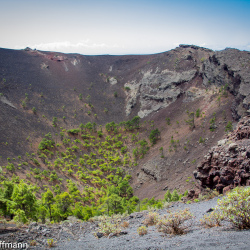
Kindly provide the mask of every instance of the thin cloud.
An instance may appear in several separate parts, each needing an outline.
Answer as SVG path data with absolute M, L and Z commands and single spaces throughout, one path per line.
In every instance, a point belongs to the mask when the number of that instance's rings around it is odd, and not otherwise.
M 79 42 L 77 43 L 73 43 L 69 41 L 57 42 L 46 43 L 34 44 L 30 44 L 26 46 L 33 49 L 48 51 L 57 51 L 68 52 L 75 53 L 73 52 L 85 51 L 87 54 L 90 50 L 91 51 L 102 49 L 119 48 L 118 44 L 108 45 L 104 43 L 91 43 L 90 40 L 86 40 L 86 41 Z M 16 49 L 21 49 L 25 47 L 17 46 L 16 45 Z
M 204 47 L 208 44 L 204 43 L 202 43 L 197 46 Z

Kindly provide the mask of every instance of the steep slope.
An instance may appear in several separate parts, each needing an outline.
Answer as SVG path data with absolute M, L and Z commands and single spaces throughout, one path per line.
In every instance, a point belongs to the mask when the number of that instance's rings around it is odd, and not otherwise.
M 216 52 L 195 46 L 182 45 L 176 49 L 155 55 L 101 56 L 88 56 L 39 51 L 27 49 L 19 51 L 0 49 L 0 124 L 0 137 L 1 166 L 7 165 L 7 158 L 14 159 L 19 155 L 24 159 L 30 160 L 26 153 L 30 154 L 36 152 L 39 144 L 45 134 L 49 132 L 60 141 L 59 136 L 60 131 L 76 128 L 82 123 L 92 122 L 102 125 L 112 121 L 118 123 L 138 115 L 142 118 L 143 128 L 140 133 L 138 140 L 148 137 L 152 129 L 158 128 L 161 133 L 161 140 L 151 147 L 150 151 L 129 170 L 132 175 L 131 183 L 137 195 L 141 198 L 148 197 L 162 197 L 167 188 L 172 189 L 177 188 L 182 191 L 193 186 L 192 173 L 210 147 L 216 145 L 217 141 L 224 136 L 225 127 L 228 121 L 235 121 L 246 114 L 249 107 L 250 90 L 249 85 L 250 52 L 228 49 Z M 29 167 L 21 166 L 21 170 L 14 173 L 23 177 Z M 136 147 L 132 143 L 127 145 L 131 151 Z M 194 125 L 189 123 L 194 115 Z M 210 119 L 215 119 L 211 125 Z M 32 163 L 28 162 L 30 168 Z

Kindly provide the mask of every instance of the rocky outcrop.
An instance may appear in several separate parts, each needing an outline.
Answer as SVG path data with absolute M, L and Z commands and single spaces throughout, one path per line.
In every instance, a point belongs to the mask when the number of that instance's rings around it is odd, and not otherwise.
M 220 86 L 224 86 L 227 84 L 229 90 L 235 97 L 235 101 L 232 106 L 233 115 L 236 120 L 245 115 L 246 115 L 246 110 L 250 109 L 250 76 L 249 71 L 250 53 L 245 51 L 240 51 L 236 49 L 224 49 L 226 50 L 214 52 L 212 55 L 210 55 L 208 60 L 205 60 L 202 66 L 201 72 L 200 72 L 203 78 L 203 84 L 208 87 L 213 84 Z
M 124 87 L 129 87 L 131 91 L 128 94 L 127 99 L 126 114 L 129 115 L 133 107 L 137 102 L 138 98 L 140 105 L 140 110 L 137 114 L 142 118 L 146 116 L 155 111 L 157 111 L 168 106 L 168 105 L 172 103 L 181 95 L 182 91 L 178 85 L 185 82 L 188 82 L 194 78 L 197 74 L 197 70 L 187 70 L 182 72 L 178 72 L 172 71 L 166 69 L 161 72 L 155 72 L 147 71 L 149 72 L 144 72 L 141 81 L 137 82 L 135 81 L 126 83 Z
M 198 180 L 201 187 L 208 187 L 212 189 L 217 189 L 221 193 L 225 192 L 230 189 L 236 186 L 243 185 L 250 185 L 250 117 L 245 117 L 239 122 L 235 131 L 228 135 L 226 139 L 219 141 L 217 146 L 213 147 L 205 157 L 204 161 L 197 167 L 197 171 L 194 171 L 194 177 Z

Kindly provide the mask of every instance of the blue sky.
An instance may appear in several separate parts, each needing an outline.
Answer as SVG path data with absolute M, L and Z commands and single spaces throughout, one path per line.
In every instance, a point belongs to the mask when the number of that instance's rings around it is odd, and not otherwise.
M 227 1 L 181 0 L 143 0 L 126 1 L 76 0 L 0 0 L 0 48 L 22 49 L 28 46 L 32 48 L 70 53 L 79 53 L 88 55 L 105 54 L 145 54 L 162 52 L 176 47 L 180 44 L 193 44 L 217 50 L 231 47 L 243 50 L 250 50 L 250 0 Z

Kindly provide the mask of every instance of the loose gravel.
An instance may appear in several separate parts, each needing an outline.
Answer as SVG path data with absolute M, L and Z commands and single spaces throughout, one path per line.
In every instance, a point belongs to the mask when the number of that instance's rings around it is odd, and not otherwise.
M 219 250 L 228 249 L 250 249 L 250 230 L 242 230 L 240 231 L 231 227 L 228 223 L 224 223 L 222 227 L 208 228 L 204 228 L 199 221 L 208 210 L 216 206 L 218 198 L 215 198 L 210 200 L 191 204 L 177 203 L 167 209 L 163 209 L 156 211 L 161 215 L 167 214 L 167 210 L 175 210 L 189 208 L 195 217 L 193 220 L 193 225 L 189 231 L 185 234 L 180 236 L 170 236 L 158 232 L 155 226 L 148 226 L 148 234 L 140 237 L 137 232 L 137 228 L 142 225 L 145 218 L 146 212 L 135 213 L 128 217 L 128 220 L 130 224 L 126 230 L 127 234 L 110 238 L 104 237 L 99 239 L 94 236 L 95 226 L 91 232 L 91 228 L 79 235 L 79 239 L 75 240 L 59 240 L 56 247 L 53 249 L 67 250 L 72 249 L 76 250 L 85 249 L 151 249 L 207 249 L 221 249 Z

